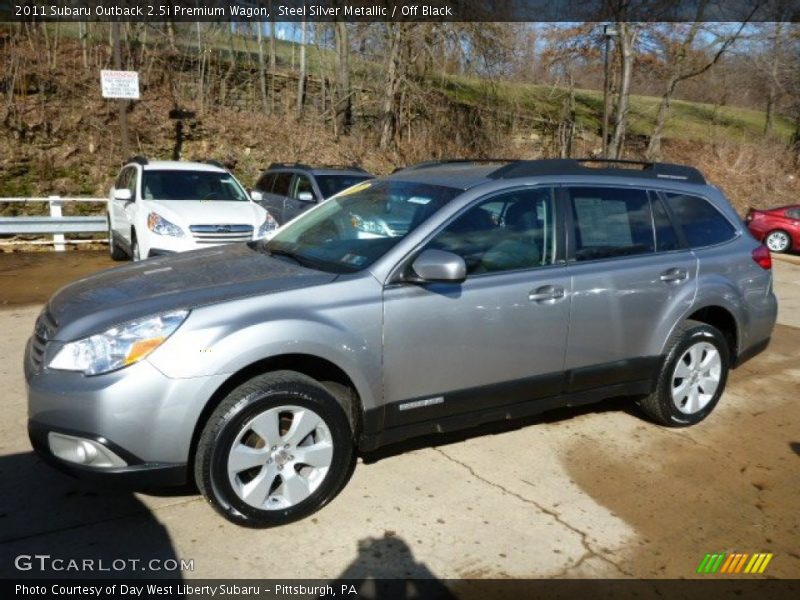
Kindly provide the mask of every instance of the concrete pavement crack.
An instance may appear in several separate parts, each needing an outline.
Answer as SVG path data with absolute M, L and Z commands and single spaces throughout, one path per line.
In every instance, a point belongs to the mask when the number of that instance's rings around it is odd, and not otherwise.
M 510 490 L 498 483 L 492 481 L 478 474 L 473 467 L 451 456 L 438 447 L 432 449 L 450 461 L 467 470 L 473 477 L 490 486 L 525 503 L 533 506 L 541 512 L 545 514 L 570 531 L 578 535 L 585 552 L 576 562 L 562 569 L 554 578 L 563 577 L 571 570 L 579 566 L 589 559 L 594 557 L 608 564 L 626 576 L 633 577 L 634 575 L 626 570 L 609 558 L 601 554 L 591 547 L 587 534 L 563 519 L 558 512 L 548 508 L 531 499 Z M 525 484 L 535 487 L 531 482 L 520 480 Z

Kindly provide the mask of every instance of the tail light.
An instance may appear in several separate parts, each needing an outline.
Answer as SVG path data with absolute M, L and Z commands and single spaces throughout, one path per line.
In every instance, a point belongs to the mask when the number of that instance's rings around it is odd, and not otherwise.
M 761 244 L 752 251 L 752 257 L 755 262 L 763 269 L 767 270 L 771 270 L 772 266 L 771 254 L 767 247 Z

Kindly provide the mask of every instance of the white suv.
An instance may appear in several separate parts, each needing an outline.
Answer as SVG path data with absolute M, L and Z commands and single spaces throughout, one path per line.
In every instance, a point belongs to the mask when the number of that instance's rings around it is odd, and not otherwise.
M 205 163 L 170 161 L 151 161 L 137 156 L 122 168 L 110 193 L 108 208 L 109 244 L 111 257 L 115 260 L 140 259 L 190 250 L 225 243 L 256 240 L 270 236 L 279 225 L 258 203 L 262 195 L 254 191 L 251 198 L 233 175 L 218 163 Z

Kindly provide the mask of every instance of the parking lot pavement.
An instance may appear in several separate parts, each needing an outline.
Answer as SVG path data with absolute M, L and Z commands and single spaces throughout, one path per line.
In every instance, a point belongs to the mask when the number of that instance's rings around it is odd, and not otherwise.
M 141 494 L 91 487 L 50 470 L 31 454 L 26 435 L 25 394 L 21 367 L 23 346 L 40 306 L 0 307 L 0 381 L 5 405 L 0 427 L 0 472 L 4 493 L 0 495 L 0 576 L 33 574 L 14 571 L 13 560 L 20 554 L 45 554 L 64 558 L 193 559 L 195 568 L 183 577 L 427 577 L 452 578 L 535 577 L 691 577 L 706 552 L 774 552 L 767 576 L 800 578 L 800 495 L 800 410 L 797 391 L 800 380 L 800 266 L 776 260 L 776 289 L 781 301 L 780 321 L 769 350 L 733 373 L 726 393 L 711 419 L 691 429 L 668 430 L 643 421 L 630 401 L 617 400 L 583 409 L 560 410 L 525 422 L 495 426 L 462 438 L 429 438 L 360 461 L 348 486 L 328 507 L 304 521 L 273 530 L 248 530 L 228 524 L 197 496 L 182 492 Z

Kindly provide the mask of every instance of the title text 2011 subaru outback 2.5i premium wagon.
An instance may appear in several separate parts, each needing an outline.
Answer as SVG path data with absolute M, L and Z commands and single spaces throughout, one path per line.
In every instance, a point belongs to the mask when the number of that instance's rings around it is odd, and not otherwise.
M 81 280 L 57 292 L 40 315 L 26 353 L 30 436 L 36 451 L 72 474 L 132 481 L 140 485 L 179 483 L 192 476 L 211 504 L 232 522 L 259 526 L 281 524 L 309 514 L 331 500 L 345 483 L 356 453 L 417 435 L 451 430 L 620 395 L 637 395 L 642 411 L 664 426 L 687 426 L 705 419 L 720 399 L 729 369 L 766 347 L 777 315 L 768 253 L 748 232 L 724 196 L 693 168 L 652 163 L 636 170 L 620 167 L 590 168 L 574 160 L 499 163 L 453 162 L 408 169 L 355 186 L 308 212 L 265 241 L 206 249 L 113 269 Z

